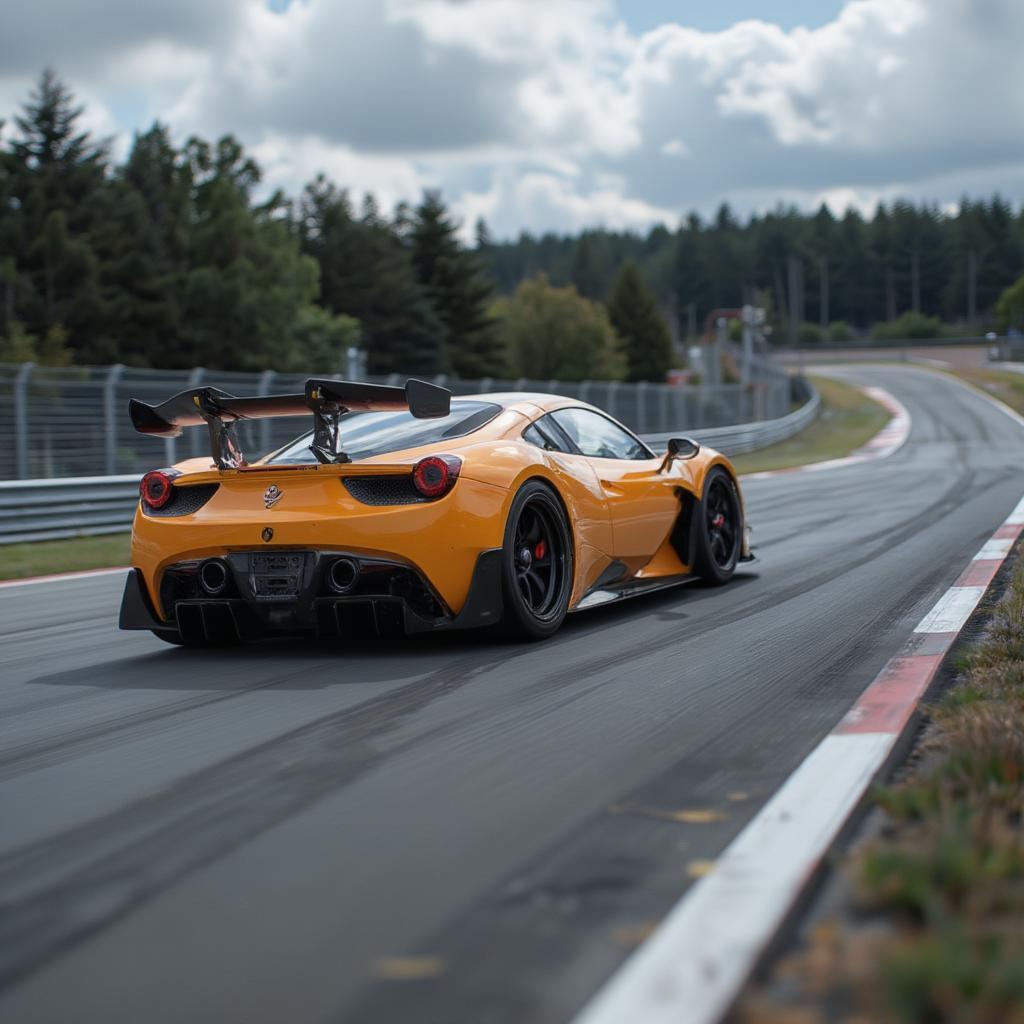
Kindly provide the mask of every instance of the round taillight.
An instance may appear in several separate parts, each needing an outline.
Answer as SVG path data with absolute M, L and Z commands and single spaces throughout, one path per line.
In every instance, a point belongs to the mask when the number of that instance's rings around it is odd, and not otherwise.
M 461 459 L 456 456 L 444 455 L 426 457 L 418 462 L 413 469 L 413 483 L 420 494 L 427 498 L 433 499 L 442 496 L 450 490 L 458 477 L 461 467 Z
M 179 474 L 171 470 L 155 470 L 146 474 L 139 483 L 140 497 L 147 507 L 154 509 L 158 509 L 166 505 L 172 494 L 173 478 Z

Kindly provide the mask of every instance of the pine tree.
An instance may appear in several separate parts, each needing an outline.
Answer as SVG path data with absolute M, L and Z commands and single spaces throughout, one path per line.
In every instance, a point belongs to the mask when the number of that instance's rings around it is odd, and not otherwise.
M 375 209 L 364 210 L 365 217 L 356 219 L 347 195 L 321 177 L 305 188 L 300 208 L 300 230 L 304 251 L 318 261 L 321 271 L 320 294 L 322 304 L 333 313 L 349 315 L 359 321 L 370 373 L 436 374 L 444 371 L 443 327 L 416 276 L 408 249 Z
M 677 233 L 674 242 L 674 255 L 672 273 L 680 333 L 684 338 L 689 334 L 692 320 L 698 334 L 701 330 L 704 317 L 709 310 L 706 297 L 708 292 L 707 269 L 703 249 L 702 226 L 696 214 L 690 214 Z
M 654 298 L 634 264 L 626 263 L 618 276 L 608 303 L 609 317 L 614 328 L 623 341 L 628 365 L 628 379 L 632 381 L 664 381 L 672 359 L 671 339 L 666 324 L 657 309 Z
M 52 70 L 47 69 L 15 122 L 18 132 L 6 161 L 4 188 L 8 198 L 3 237 L 14 266 L 6 275 L 16 281 L 13 316 L 32 334 L 46 337 L 58 324 L 68 328 L 70 344 L 83 360 L 111 355 L 111 347 L 102 340 L 108 315 L 99 287 L 99 263 L 93 235 L 105 216 L 106 144 L 94 141 L 78 126 L 83 109 L 75 105 L 72 94 Z
M 193 219 L 187 252 L 188 265 L 181 282 L 180 342 L 175 351 L 165 353 L 165 364 L 210 366 L 252 370 L 275 366 L 280 354 L 291 349 L 299 316 L 315 299 L 319 274 L 315 261 L 301 254 L 298 239 L 285 215 L 284 197 L 278 194 L 255 206 L 251 197 L 260 179 L 259 169 L 235 139 L 226 135 L 213 146 L 194 138 L 186 147 Z
M 606 232 L 584 231 L 575 244 L 569 279 L 581 295 L 592 300 L 603 301 L 607 295 L 614 271 L 614 262 Z
M 176 351 L 182 330 L 181 291 L 187 276 L 192 215 L 191 177 L 188 166 L 171 143 L 168 129 L 156 122 L 146 133 L 136 136 L 126 162 L 115 174 L 113 213 L 100 239 L 105 256 L 104 285 L 112 290 L 111 315 L 116 324 L 120 361 L 146 365 L 166 365 L 166 353 Z
M 456 375 L 465 378 L 501 376 L 506 370 L 507 359 L 496 338 L 488 308 L 493 294 L 493 287 L 481 271 L 475 256 L 463 247 L 457 238 L 457 226 L 449 217 L 440 196 L 434 192 L 426 192 L 415 213 L 409 236 L 412 260 L 419 282 L 425 289 L 444 328 L 444 339 L 451 368 Z

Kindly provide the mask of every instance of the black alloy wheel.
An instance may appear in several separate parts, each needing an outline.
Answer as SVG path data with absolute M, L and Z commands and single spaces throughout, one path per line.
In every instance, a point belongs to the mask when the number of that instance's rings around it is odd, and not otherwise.
M 572 551 L 570 534 L 562 506 L 550 487 L 538 481 L 530 481 L 522 487 L 513 500 L 505 530 L 503 578 L 504 621 L 507 631 L 520 638 L 539 639 L 552 635 L 560 626 L 567 611 L 572 588 Z
M 695 564 L 695 570 L 704 581 L 711 584 L 723 584 L 733 575 L 741 553 L 743 524 L 739 497 L 735 483 L 725 470 L 715 467 L 709 474 L 705 484 L 704 496 L 700 504 L 696 526 L 698 531 Z

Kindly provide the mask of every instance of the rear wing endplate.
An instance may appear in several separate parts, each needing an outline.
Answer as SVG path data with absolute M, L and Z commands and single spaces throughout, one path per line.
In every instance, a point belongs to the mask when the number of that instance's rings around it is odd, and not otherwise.
M 313 414 L 314 436 L 310 449 L 321 463 L 348 462 L 348 457 L 337 447 L 340 419 L 348 413 L 366 411 L 408 411 L 416 418 L 446 417 L 450 411 L 451 391 L 423 380 L 409 379 L 404 387 L 311 378 L 306 381 L 303 393 L 239 398 L 214 387 L 204 387 L 180 392 L 159 405 L 152 406 L 134 399 L 129 401 L 129 415 L 136 430 L 144 434 L 163 437 L 178 437 L 184 427 L 206 424 L 209 428 L 212 458 L 219 469 L 236 468 L 246 465 L 234 428 L 238 421 Z

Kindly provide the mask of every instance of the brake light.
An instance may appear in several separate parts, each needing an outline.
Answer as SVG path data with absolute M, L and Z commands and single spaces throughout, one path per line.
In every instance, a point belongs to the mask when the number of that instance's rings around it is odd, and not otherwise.
M 154 509 L 162 508 L 171 498 L 174 478 L 181 474 L 177 471 L 170 469 L 150 471 L 142 478 L 139 485 L 140 497 L 147 507 Z
M 413 468 L 413 483 L 420 494 L 427 498 L 433 499 L 443 496 L 453 487 L 460 473 L 462 461 L 459 457 L 450 455 L 428 456 L 420 461 Z

